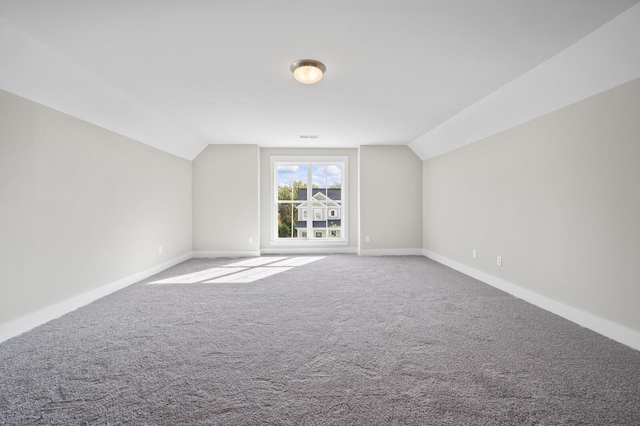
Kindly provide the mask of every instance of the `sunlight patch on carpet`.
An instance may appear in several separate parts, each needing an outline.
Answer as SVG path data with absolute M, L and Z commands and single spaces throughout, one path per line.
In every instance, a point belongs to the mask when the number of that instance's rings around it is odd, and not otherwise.
M 206 270 L 184 275 L 147 283 L 150 284 L 189 284 L 196 283 L 222 276 L 227 275 L 245 270 L 248 268 L 236 267 L 223 267 L 219 268 L 213 268 Z
M 281 266 L 301 266 L 324 258 L 324 256 L 320 256 L 318 257 L 295 257 L 280 261 L 269 265 L 270 267 Z
M 228 267 L 232 267 L 236 266 L 241 267 L 250 267 L 259 266 L 285 259 L 288 257 L 258 257 L 256 258 L 250 259 L 233 263 L 225 266 Z
M 325 258 L 325 256 L 303 256 L 301 257 L 260 257 L 236 262 L 226 265 L 192 273 L 151 282 L 147 283 L 152 285 L 165 284 L 187 284 L 204 283 L 208 284 L 219 283 L 248 283 L 287 271 L 296 267 L 302 266 Z
M 292 269 L 294 267 L 255 267 L 247 270 L 205 282 L 206 283 L 248 283 Z

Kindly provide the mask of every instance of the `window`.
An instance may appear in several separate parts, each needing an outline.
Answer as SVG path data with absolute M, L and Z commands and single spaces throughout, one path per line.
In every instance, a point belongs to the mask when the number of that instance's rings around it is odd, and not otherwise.
M 273 244 L 319 243 L 326 242 L 333 243 L 345 243 L 346 215 L 346 177 L 347 157 L 271 157 L 273 213 L 271 223 L 271 240 Z

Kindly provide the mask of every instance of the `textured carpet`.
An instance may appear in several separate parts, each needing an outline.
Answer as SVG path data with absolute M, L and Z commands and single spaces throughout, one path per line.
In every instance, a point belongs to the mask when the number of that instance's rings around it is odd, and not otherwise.
M 593 424 L 640 425 L 640 353 L 535 307 L 423 257 L 365 257 L 334 255 L 251 282 L 168 284 L 148 283 L 227 265 L 236 261 L 228 259 L 193 259 L 107 297 L 0 345 L 0 424 L 285 424 L 308 425 L 345 424 L 524 425 Z

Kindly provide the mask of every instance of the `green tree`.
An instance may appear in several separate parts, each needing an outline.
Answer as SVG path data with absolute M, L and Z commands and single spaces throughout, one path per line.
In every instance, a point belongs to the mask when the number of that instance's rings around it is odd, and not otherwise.
M 308 186 L 301 181 L 293 181 L 293 187 L 286 185 L 280 185 L 278 188 L 278 201 L 291 201 L 289 202 L 278 202 L 278 238 L 291 238 L 295 237 L 295 216 L 294 212 L 299 189 L 304 189 Z

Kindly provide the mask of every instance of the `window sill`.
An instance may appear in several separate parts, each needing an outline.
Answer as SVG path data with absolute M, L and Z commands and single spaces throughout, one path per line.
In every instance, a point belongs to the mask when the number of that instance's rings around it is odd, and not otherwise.
M 291 239 L 276 239 L 270 240 L 270 246 L 284 246 L 288 247 L 293 246 L 345 246 L 349 244 L 348 240 L 339 238 L 333 239 L 309 239 L 293 238 Z

